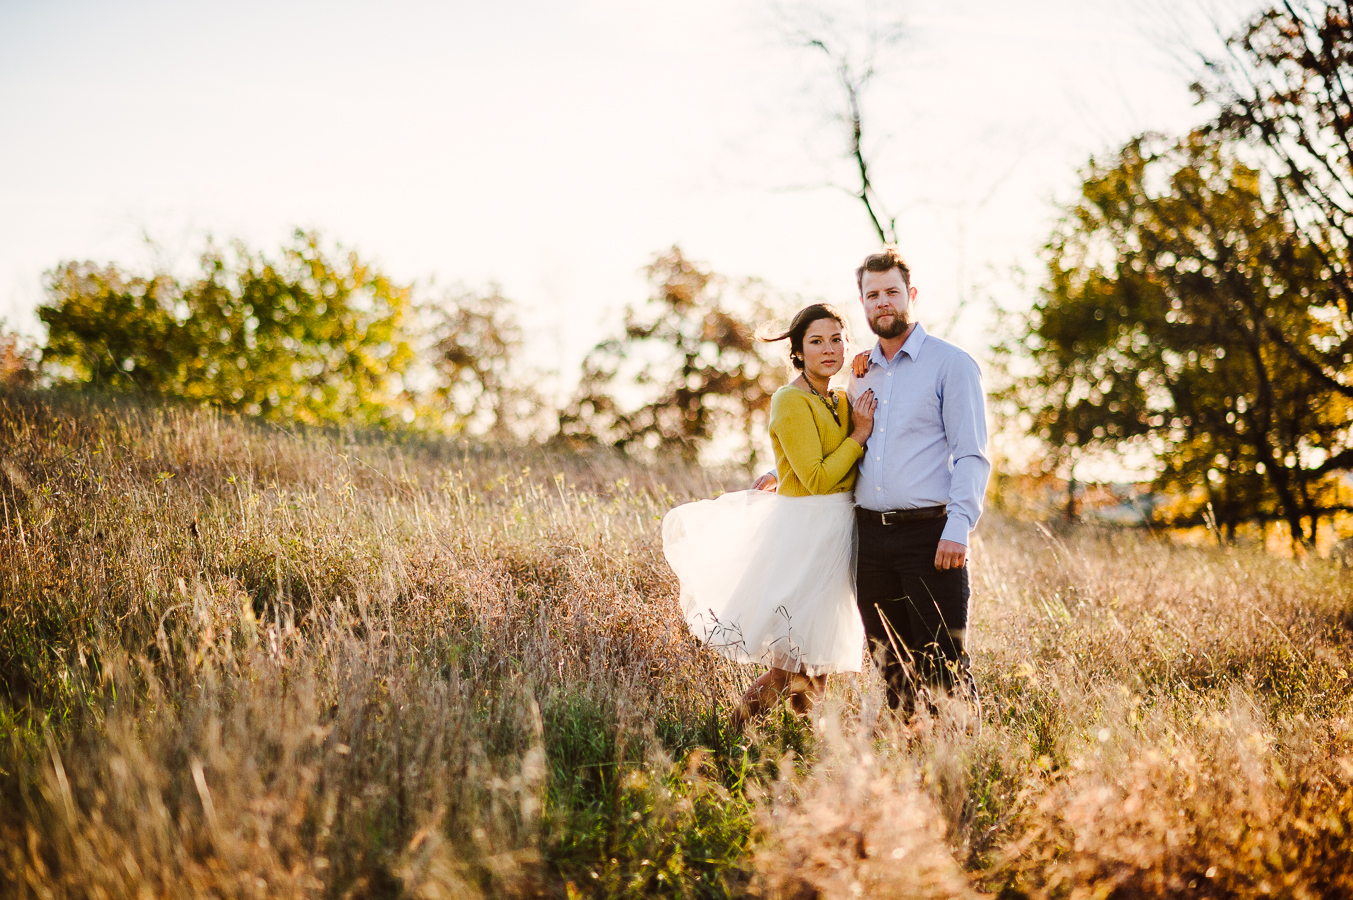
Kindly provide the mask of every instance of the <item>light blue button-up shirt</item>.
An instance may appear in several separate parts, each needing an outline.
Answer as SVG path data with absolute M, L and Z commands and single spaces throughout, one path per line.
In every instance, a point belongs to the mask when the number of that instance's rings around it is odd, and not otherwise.
M 919 322 L 892 360 L 888 362 L 877 343 L 870 354 L 870 368 L 862 379 L 850 378 L 847 392 L 852 401 L 866 389 L 873 389 L 877 404 L 873 427 L 854 492 L 857 506 L 880 511 L 948 505 L 948 518 L 941 538 L 965 545 L 980 516 L 991 466 L 985 453 L 987 442 L 984 396 L 978 364 L 968 353 L 940 338 L 927 335 Z

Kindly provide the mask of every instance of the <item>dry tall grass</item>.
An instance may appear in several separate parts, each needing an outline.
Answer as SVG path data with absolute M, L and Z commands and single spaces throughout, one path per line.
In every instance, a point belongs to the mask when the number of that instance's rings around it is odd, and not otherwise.
M 882 897 L 895 896 L 1353 896 L 1353 734 L 1348 693 L 1353 662 L 1353 578 L 1326 563 L 1182 548 L 1131 533 L 1054 536 L 1014 522 L 984 521 L 974 570 L 975 662 L 985 699 L 980 724 L 951 709 L 907 734 L 879 710 L 882 692 L 873 678 L 836 680 L 814 729 L 784 713 L 744 741 L 720 726 L 749 673 L 700 650 L 684 631 L 658 541 L 658 518 L 675 502 L 740 484 L 741 476 L 635 464 L 622 459 L 271 430 L 217 416 L 13 392 L 0 395 L 0 679 L 0 882 L 6 895 L 44 897 L 226 896 Z

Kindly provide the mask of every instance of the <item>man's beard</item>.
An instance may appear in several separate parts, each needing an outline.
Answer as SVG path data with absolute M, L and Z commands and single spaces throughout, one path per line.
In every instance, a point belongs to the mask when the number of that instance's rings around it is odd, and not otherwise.
M 889 317 L 887 313 L 869 320 L 870 329 L 878 336 L 885 339 L 891 339 L 901 336 L 912 324 L 903 315 L 891 314 L 891 322 L 886 325 L 879 324 L 881 319 Z

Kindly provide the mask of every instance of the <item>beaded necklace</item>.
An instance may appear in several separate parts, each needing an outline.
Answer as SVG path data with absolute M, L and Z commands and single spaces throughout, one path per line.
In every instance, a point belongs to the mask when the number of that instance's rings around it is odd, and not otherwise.
M 828 409 L 837 425 L 841 424 L 837 409 L 839 400 L 836 394 L 829 392 L 832 396 L 830 401 L 816 390 L 811 381 L 805 374 L 803 379 L 808 385 L 812 393 L 819 398 Z

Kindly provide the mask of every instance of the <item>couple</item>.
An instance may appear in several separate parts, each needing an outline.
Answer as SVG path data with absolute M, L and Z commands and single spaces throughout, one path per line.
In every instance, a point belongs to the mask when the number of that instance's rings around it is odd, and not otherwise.
M 987 457 L 984 400 L 977 363 L 965 351 L 927 333 L 914 319 L 916 295 L 905 259 L 891 246 L 867 257 L 856 272 L 857 288 L 877 345 L 854 360 L 846 398 L 828 385 L 846 361 L 846 326 L 839 312 L 821 303 L 800 310 L 786 333 L 770 340 L 789 339 L 791 363 L 801 374 L 772 397 L 770 430 L 776 466 L 755 488 L 673 508 L 663 520 L 664 553 L 680 580 L 682 609 L 694 635 L 732 660 L 771 667 L 751 685 L 732 717 L 735 728 L 784 698 L 796 712 L 807 712 L 822 694 L 828 673 L 860 671 L 864 645 L 882 664 L 890 708 L 909 718 L 920 689 L 949 691 L 957 686 L 975 700 L 965 642 L 969 603 L 968 538 L 980 515 L 990 467 Z

